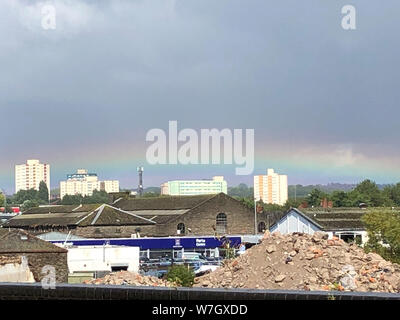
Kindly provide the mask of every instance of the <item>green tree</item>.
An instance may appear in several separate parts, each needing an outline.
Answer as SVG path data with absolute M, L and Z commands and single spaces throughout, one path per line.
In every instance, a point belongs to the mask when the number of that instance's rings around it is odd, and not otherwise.
M 62 198 L 61 203 L 63 205 L 67 205 L 80 204 L 82 203 L 83 199 L 82 195 L 78 194 L 79 195 L 66 195 Z
M 31 208 L 39 206 L 39 201 L 35 199 L 31 200 L 26 200 L 22 203 L 21 207 L 22 211 L 25 211 Z
M 384 258 L 393 262 L 400 263 L 400 216 L 399 212 L 389 209 L 373 209 L 363 216 L 362 220 L 365 223 L 369 238 L 367 243 L 364 245 L 365 250 L 375 252 L 379 254 Z
M 382 192 L 385 198 L 390 199 L 393 203 L 393 205 L 398 206 L 400 206 L 400 183 L 396 183 L 398 184 L 386 186 L 383 190 Z
M 328 194 L 316 188 L 314 188 L 306 198 L 306 202 L 307 202 L 309 206 L 320 206 L 321 202 L 324 198 L 328 198 Z
M 269 212 L 281 212 L 285 211 L 285 207 L 277 204 L 263 204 L 262 206 L 264 210 L 264 211 Z
M 389 198 L 385 198 L 383 193 L 378 187 L 374 181 L 367 179 L 357 185 L 355 189 L 350 192 L 358 196 L 354 197 L 361 202 L 363 202 L 372 207 L 377 207 L 387 205 L 391 205 L 392 203 Z M 353 203 L 354 206 L 358 206 L 360 204 Z
M 296 199 L 296 200 L 292 198 L 292 199 L 289 198 L 286 202 L 283 207 L 283 210 L 286 211 L 290 209 L 291 208 L 298 208 L 304 201 L 304 199 L 300 198 Z
M 347 207 L 352 206 L 352 202 L 349 196 L 349 193 L 342 191 L 334 191 L 331 196 L 331 199 L 334 207 Z
M 17 205 L 21 205 L 24 201 L 29 200 L 38 200 L 38 191 L 32 188 L 31 189 L 25 190 L 19 190 L 13 197 L 13 204 Z
M 92 196 L 85 196 L 82 201 L 82 203 L 86 204 L 101 203 L 109 203 L 110 201 L 110 197 L 107 192 L 103 191 L 94 190 L 92 194 Z
M 242 183 L 235 187 L 229 187 L 228 190 L 228 195 L 232 196 L 233 197 L 244 198 L 248 198 L 253 199 L 254 196 L 252 195 L 254 194 L 253 187 L 251 187 L 249 188 L 246 184 Z
M 45 182 L 43 181 L 41 181 L 39 185 L 38 198 L 39 199 L 45 202 L 48 202 L 49 200 L 49 191 L 47 186 Z
M 166 277 L 168 281 L 176 283 L 181 286 L 186 287 L 192 287 L 194 282 L 194 279 L 195 275 L 193 270 L 190 266 L 182 265 L 172 265 L 174 266 L 170 267 L 166 275 Z
M 0 207 L 2 207 L 6 205 L 5 200 L 6 199 L 4 195 L 1 193 L 0 194 Z

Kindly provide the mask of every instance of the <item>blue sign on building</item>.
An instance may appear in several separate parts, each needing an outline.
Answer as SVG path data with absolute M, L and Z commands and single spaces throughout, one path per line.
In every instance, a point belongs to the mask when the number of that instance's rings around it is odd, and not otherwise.
M 140 247 L 140 250 L 155 249 L 175 249 L 179 248 L 190 249 L 194 249 L 198 248 L 205 249 L 211 249 L 222 246 L 224 242 L 214 237 L 164 237 L 162 238 L 120 238 L 98 239 L 71 240 L 67 242 L 77 246 L 91 246 L 106 245 L 131 246 Z M 241 237 L 226 237 L 225 239 L 229 241 L 231 247 L 238 247 L 241 242 Z M 50 241 L 53 243 L 64 243 L 64 241 Z

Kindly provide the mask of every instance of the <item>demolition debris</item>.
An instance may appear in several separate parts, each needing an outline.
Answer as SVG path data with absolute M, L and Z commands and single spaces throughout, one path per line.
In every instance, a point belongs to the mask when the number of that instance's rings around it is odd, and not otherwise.
M 100 284 L 121 285 L 144 286 L 171 287 L 176 287 L 176 284 L 151 276 L 143 276 L 137 273 L 126 271 L 120 271 L 118 272 L 114 272 L 109 274 L 102 278 L 87 280 L 83 283 L 88 284 Z
M 278 233 L 270 234 L 267 231 L 261 243 L 247 250 L 244 254 L 233 260 L 228 260 L 217 270 L 195 279 L 194 287 L 221 288 L 283 289 L 292 290 L 324 290 L 357 291 L 365 292 L 370 291 L 400 293 L 400 265 L 386 261 L 376 253 L 367 253 L 361 248 L 355 244 L 349 244 L 337 238 L 329 239 L 326 233 L 318 232 L 312 235 L 300 233 L 295 233 L 288 235 L 282 235 Z

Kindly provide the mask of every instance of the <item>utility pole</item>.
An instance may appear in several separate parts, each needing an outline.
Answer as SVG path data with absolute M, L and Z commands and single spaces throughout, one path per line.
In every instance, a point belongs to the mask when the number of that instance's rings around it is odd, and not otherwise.
M 255 233 L 253 234 L 257 235 L 257 202 L 255 197 L 254 200 L 254 219 L 255 223 L 254 227 L 255 227 L 254 231 Z
M 139 174 L 139 179 L 138 192 L 139 196 L 142 196 L 143 194 L 143 174 L 144 168 L 142 167 L 137 167 L 137 171 Z

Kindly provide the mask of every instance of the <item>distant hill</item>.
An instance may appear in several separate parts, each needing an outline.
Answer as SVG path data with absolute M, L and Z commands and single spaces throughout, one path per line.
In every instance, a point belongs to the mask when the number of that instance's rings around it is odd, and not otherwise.
M 235 187 L 228 187 L 228 195 L 233 197 L 248 198 L 253 198 L 254 191 L 253 187 L 248 187 L 246 184 L 242 183 Z
M 148 188 L 144 188 L 144 193 L 154 193 L 159 195 L 160 193 L 161 195 L 161 188 L 159 187 L 146 187 Z

